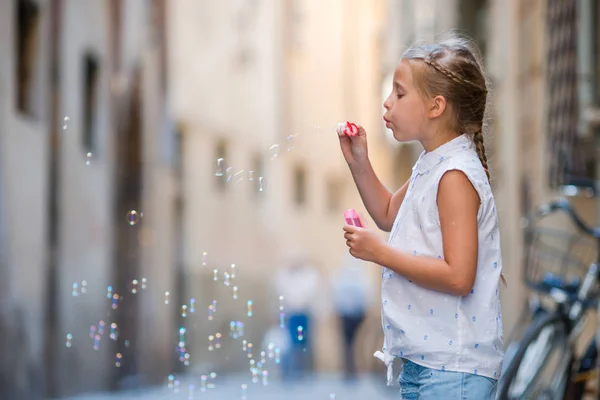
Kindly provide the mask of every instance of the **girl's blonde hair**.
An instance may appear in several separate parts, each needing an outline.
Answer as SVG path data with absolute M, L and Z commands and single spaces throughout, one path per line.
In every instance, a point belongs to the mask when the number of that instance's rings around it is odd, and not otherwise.
M 488 93 L 488 86 L 481 63 L 481 59 L 475 47 L 469 40 L 455 36 L 449 39 L 430 44 L 410 46 L 403 54 L 401 59 L 410 61 L 413 72 L 414 81 L 418 89 L 425 95 L 432 98 L 438 95 L 442 95 L 451 106 L 453 113 L 451 121 L 451 129 L 461 134 L 468 134 L 474 142 L 479 158 L 489 180 L 490 177 L 487 158 L 484 144 L 483 125 L 485 115 Z

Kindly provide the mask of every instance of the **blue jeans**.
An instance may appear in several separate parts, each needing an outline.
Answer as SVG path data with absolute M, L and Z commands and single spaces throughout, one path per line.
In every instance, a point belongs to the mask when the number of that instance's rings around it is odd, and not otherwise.
M 441 399 L 448 400 L 464 400 L 468 399 L 477 400 L 494 400 L 496 395 L 497 385 L 497 380 L 479 375 L 476 375 L 468 373 L 436 370 L 419 365 L 408 360 L 404 360 L 403 370 L 399 378 L 400 391 L 402 399 L 415 400 L 437 400 Z

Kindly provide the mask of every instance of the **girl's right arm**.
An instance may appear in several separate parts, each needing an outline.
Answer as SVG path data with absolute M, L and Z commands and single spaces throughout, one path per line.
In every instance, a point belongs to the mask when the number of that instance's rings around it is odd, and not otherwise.
M 394 222 L 398 211 L 404 199 L 408 185 L 408 181 L 396 192 L 392 194 L 381 182 L 376 175 L 368 158 L 366 133 L 363 127 L 359 126 L 358 133 L 354 136 L 349 136 L 345 134 L 341 128 L 337 131 L 340 142 L 341 149 L 345 159 L 349 166 L 354 180 L 362 200 L 367 210 L 379 228 L 387 232 L 391 231 Z
M 408 186 L 409 181 L 403 184 L 401 188 L 392 194 L 381 182 L 375 173 L 370 162 L 365 165 L 359 166 L 354 165 L 350 167 L 354 181 L 357 187 L 362 200 L 367 210 L 375 222 L 378 228 L 389 233 L 393 226 L 396 216 L 405 196 Z

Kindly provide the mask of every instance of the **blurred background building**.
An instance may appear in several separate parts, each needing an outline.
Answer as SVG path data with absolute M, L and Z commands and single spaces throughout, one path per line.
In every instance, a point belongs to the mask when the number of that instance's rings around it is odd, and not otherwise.
M 344 208 L 363 209 L 339 150 L 334 128 L 338 121 L 355 120 L 367 128 L 370 155 L 383 182 L 394 190 L 404 182 L 421 150 L 418 144 L 396 144 L 382 125 L 383 101 L 389 90 L 391 77 L 404 48 L 416 41 L 437 39 L 454 28 L 471 35 L 480 47 L 493 89 L 487 145 L 499 211 L 508 288 L 503 290 L 505 332 L 510 333 L 528 296 L 520 281 L 522 249 L 521 216 L 534 205 L 557 194 L 564 184 L 592 187 L 595 178 L 594 105 L 600 88 L 596 68 L 597 5 L 589 0 L 331 0 L 320 2 L 293 0 L 258 0 L 207 2 L 192 0 L 6 0 L 0 5 L 0 398 L 56 397 L 166 382 L 169 374 L 247 373 L 248 357 L 241 351 L 242 339 L 254 345 L 256 358 L 271 327 L 279 327 L 281 302 L 275 284 L 277 272 L 299 261 L 316 267 L 321 283 L 312 299 L 315 324 L 311 330 L 315 370 L 321 373 L 342 370 L 343 349 L 339 322 L 333 307 L 331 278 L 343 264 L 346 250 L 341 233 Z M 362 370 L 371 368 L 370 357 L 379 342 L 379 305 L 374 301 L 357 340 L 357 363 Z M 574 203 L 592 223 L 596 218 L 596 204 L 583 190 Z M 377 295 L 379 268 L 369 268 L 369 282 Z M 185 351 L 180 349 L 180 327 L 185 327 Z M 245 337 L 232 338 L 242 322 Z

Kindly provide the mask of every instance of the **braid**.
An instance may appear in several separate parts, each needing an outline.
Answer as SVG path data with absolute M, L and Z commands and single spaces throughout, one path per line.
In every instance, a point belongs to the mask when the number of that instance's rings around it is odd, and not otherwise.
M 432 67 L 452 80 L 457 83 L 470 85 L 479 89 L 481 87 L 475 83 L 461 77 L 457 74 L 452 71 L 436 61 L 429 56 L 422 59 L 426 64 Z M 485 87 L 484 90 L 487 94 L 487 90 Z
M 482 165 L 486 173 L 488 180 L 490 179 L 490 175 L 487 158 L 484 145 L 484 141 L 482 129 L 479 129 L 474 133 L 472 138 L 476 148 L 476 150 Z

